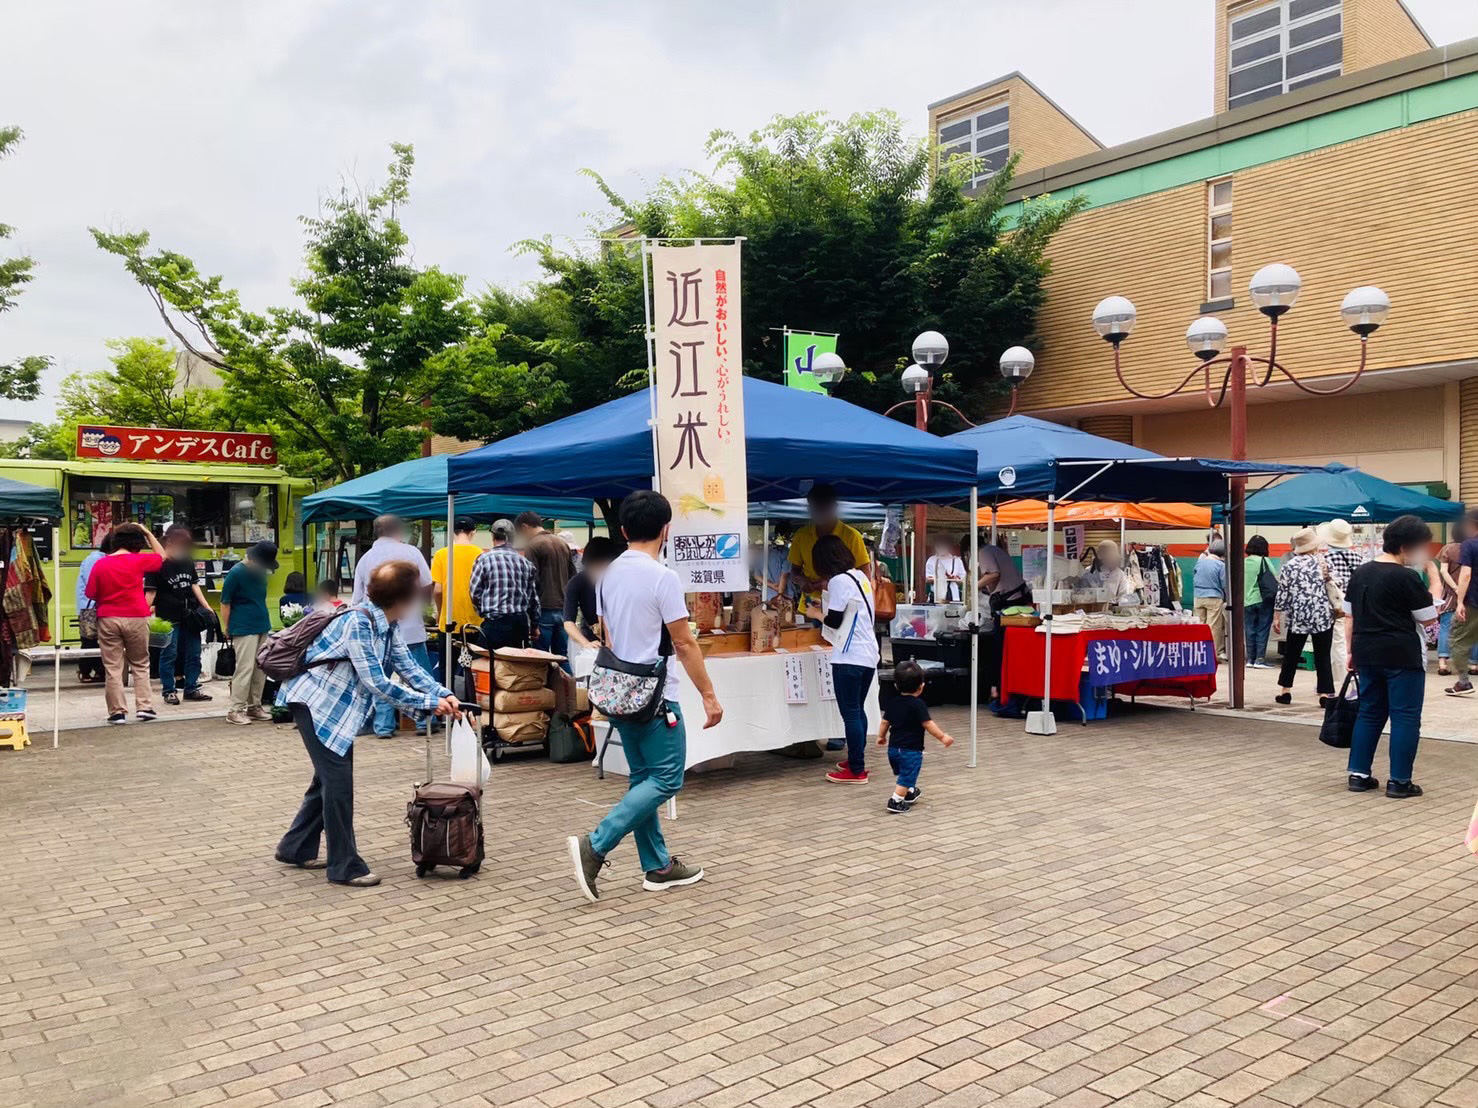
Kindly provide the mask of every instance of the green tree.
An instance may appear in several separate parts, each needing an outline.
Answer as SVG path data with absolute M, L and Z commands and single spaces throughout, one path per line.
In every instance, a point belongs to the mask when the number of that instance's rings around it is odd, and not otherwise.
M 27 356 L 10 363 L 0 362 L 0 399 L 17 400 L 33 400 L 39 395 L 41 374 L 50 364 L 50 359 L 43 356 Z M 32 280 L 34 259 L 21 255 L 7 258 L 0 257 L 0 313 L 12 310 L 24 286 Z M 22 131 L 17 127 L 0 125 L 0 160 L 11 153 L 22 137 Z M 0 241 L 12 236 L 14 228 L 0 221 Z
M 930 147 L 909 137 L 893 113 L 873 113 L 837 120 L 814 114 L 780 117 L 745 138 L 717 131 L 707 145 L 713 172 L 660 181 L 644 198 L 628 200 L 591 174 L 626 229 L 653 238 L 744 236 L 744 353 L 746 374 L 781 379 L 781 327 L 841 332 L 840 350 L 853 371 L 837 394 L 880 411 L 903 399 L 897 383 L 913 337 L 926 327 L 942 330 L 951 340 L 952 354 L 937 394 L 977 414 L 1000 404 L 1004 388 L 995 366 L 1000 353 L 1011 344 L 1038 345 L 1034 324 L 1048 267 L 1043 251 L 1053 234 L 1082 204 L 1043 198 L 1027 205 L 1013 224 L 1002 213 L 1014 161 L 974 197 L 961 192 L 971 168 L 968 158 L 952 162 L 930 181 Z M 504 350 L 545 351 L 568 387 L 571 411 L 601 402 L 644 380 L 643 313 L 639 263 L 633 244 L 612 242 L 586 255 L 559 251 L 549 242 L 526 244 L 537 253 L 546 279 L 522 294 L 498 291 L 482 301 L 483 318 L 508 325 Z
M 413 149 L 396 143 L 384 185 L 367 191 L 345 187 L 321 204 L 321 214 L 304 218 L 307 275 L 295 283 L 296 305 L 249 311 L 221 276 L 206 276 L 189 257 L 166 250 L 151 251 L 148 232 L 91 232 L 101 248 L 117 256 L 150 297 L 172 335 L 191 353 L 219 370 L 225 381 L 226 401 L 243 421 L 269 426 L 278 436 L 283 463 L 293 471 L 332 481 L 347 480 L 415 456 L 436 413 L 437 383 L 449 384 L 429 366 L 433 357 L 473 335 L 479 320 L 472 304 L 463 297 L 463 277 L 415 264 L 398 212 L 409 200 Z
M 220 389 L 195 387 L 183 388 L 178 383 L 176 364 L 179 352 L 160 338 L 132 338 L 109 341 L 112 369 L 69 375 L 62 383 L 56 421 L 34 425 L 20 442 L 7 444 L 9 456 L 60 459 L 76 457 L 76 432 L 78 425 L 88 423 L 182 429 L 227 430 L 246 429 Z

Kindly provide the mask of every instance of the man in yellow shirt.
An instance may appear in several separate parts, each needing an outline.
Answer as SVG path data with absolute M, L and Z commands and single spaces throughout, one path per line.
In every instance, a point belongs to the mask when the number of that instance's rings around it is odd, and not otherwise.
M 820 602 L 820 594 L 827 581 L 820 577 L 813 560 L 814 547 L 820 537 L 836 534 L 852 554 L 856 567 L 866 573 L 870 564 L 870 558 L 862 536 L 859 531 L 839 519 L 837 494 L 831 484 L 819 484 L 812 487 L 806 497 L 811 521 L 796 532 L 789 549 L 790 575 L 804 593 L 798 606 L 801 611 Z
M 477 523 L 469 519 L 459 518 L 454 522 L 455 542 L 455 581 L 452 588 L 452 619 L 454 627 L 477 626 L 483 621 L 471 598 L 470 581 L 474 564 L 484 550 L 473 541 Z M 445 631 L 447 627 L 447 547 L 435 551 L 431 565 L 431 574 L 433 582 L 433 598 L 438 610 L 438 626 Z

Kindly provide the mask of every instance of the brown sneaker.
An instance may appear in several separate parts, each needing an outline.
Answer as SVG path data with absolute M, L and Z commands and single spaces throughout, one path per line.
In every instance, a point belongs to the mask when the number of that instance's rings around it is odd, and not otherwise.
M 246 711 L 229 711 L 225 717 L 226 721 L 236 725 L 251 725 L 252 719 Z
M 262 706 L 258 705 L 247 708 L 247 714 L 252 720 L 259 721 L 270 721 L 272 717 L 270 710 Z

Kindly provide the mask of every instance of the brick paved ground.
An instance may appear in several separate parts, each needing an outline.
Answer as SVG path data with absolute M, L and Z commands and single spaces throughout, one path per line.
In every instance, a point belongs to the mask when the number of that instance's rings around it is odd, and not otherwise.
M 489 817 L 492 858 L 474 881 L 414 879 L 398 815 L 421 762 L 413 741 L 364 744 L 358 769 L 361 848 L 388 880 L 379 890 L 343 890 L 271 863 L 271 849 L 306 780 L 306 759 L 292 731 L 204 722 L 71 733 L 60 751 L 1 752 L 0 1105 L 602 1105 L 1067 1105 L 1478 1105 L 1478 867 L 1460 841 L 1478 786 L 1478 751 L 1462 744 L 1426 744 L 1417 767 L 1430 795 L 1407 803 L 1345 793 L 1338 759 L 1302 727 L 1157 711 L 1040 740 L 992 720 L 980 770 L 967 771 L 962 749 L 929 755 L 925 801 L 906 817 L 882 815 L 883 788 L 824 785 L 818 766 L 759 756 L 691 784 L 670 838 L 710 870 L 705 884 L 666 894 L 642 893 L 630 847 L 617 854 L 598 907 L 573 893 L 561 837 L 592 822 L 621 789 L 580 767 L 500 766 Z

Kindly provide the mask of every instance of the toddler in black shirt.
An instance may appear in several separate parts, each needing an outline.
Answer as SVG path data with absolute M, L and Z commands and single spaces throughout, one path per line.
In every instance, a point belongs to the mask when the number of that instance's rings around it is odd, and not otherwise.
M 894 667 L 894 681 L 898 694 L 884 711 L 877 742 L 879 746 L 887 745 L 890 766 L 897 777 L 895 788 L 887 803 L 887 813 L 896 814 L 907 812 L 922 794 L 917 782 L 922 765 L 925 732 L 947 747 L 955 741 L 934 722 L 922 697 L 925 681 L 922 668 L 913 660 L 905 660 Z

